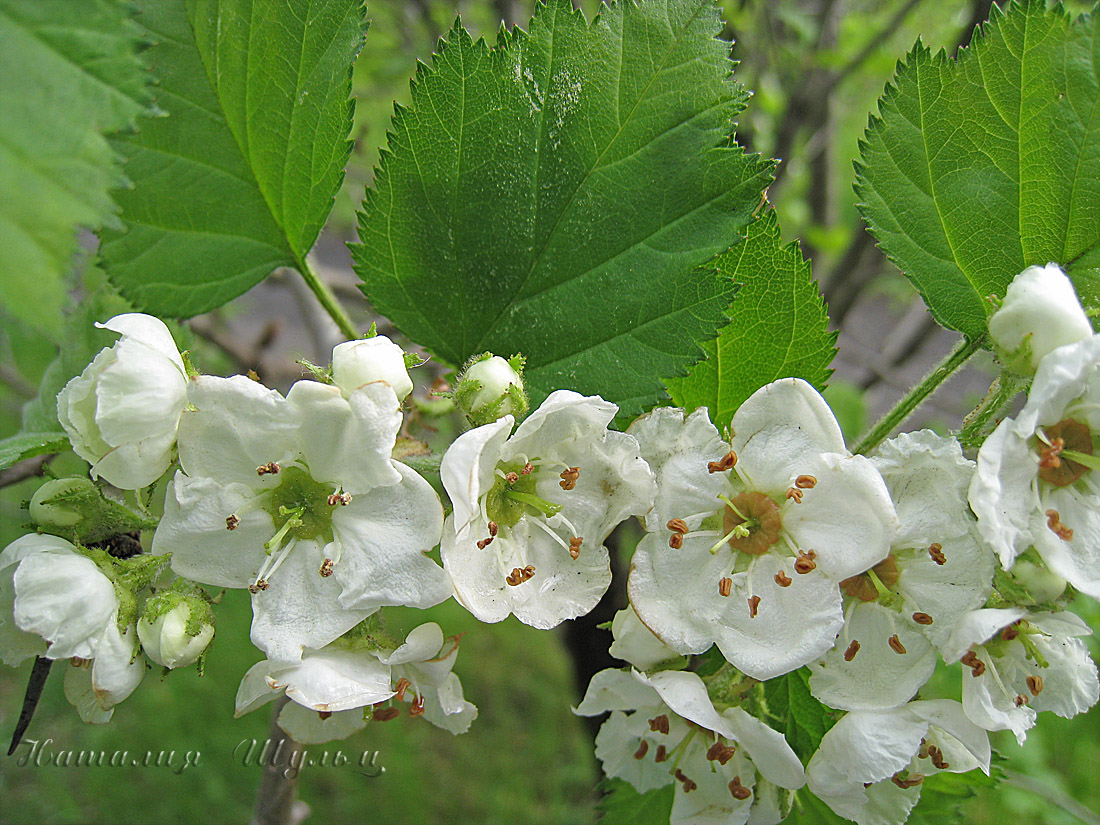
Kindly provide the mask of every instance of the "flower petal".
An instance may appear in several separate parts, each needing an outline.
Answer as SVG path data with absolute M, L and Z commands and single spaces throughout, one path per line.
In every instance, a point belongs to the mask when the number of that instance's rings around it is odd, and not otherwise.
M 459 539 L 466 540 L 474 526 L 481 527 L 480 498 L 491 489 L 496 480 L 495 471 L 500 459 L 501 450 L 514 424 L 513 416 L 507 415 L 492 423 L 473 429 L 459 436 L 445 452 L 440 465 L 441 479 L 454 508 L 454 528 Z
M 300 661 L 284 667 L 277 662 L 270 662 L 268 676 L 275 689 L 285 688 L 287 696 L 302 706 L 318 711 L 333 712 L 358 708 L 384 701 L 393 696 L 390 668 L 368 652 L 328 648 L 305 653 Z
M 592 677 L 581 703 L 572 710 L 575 714 L 583 716 L 596 716 L 608 711 L 619 710 L 632 710 L 659 706 L 662 702 L 660 696 L 652 686 L 636 678 L 629 671 L 610 668 L 598 672 Z
M 321 744 L 345 738 L 364 728 L 367 723 L 361 710 L 338 711 L 322 720 L 318 712 L 293 702 L 288 702 L 281 710 L 277 720 L 279 727 L 298 743 L 305 744 Z

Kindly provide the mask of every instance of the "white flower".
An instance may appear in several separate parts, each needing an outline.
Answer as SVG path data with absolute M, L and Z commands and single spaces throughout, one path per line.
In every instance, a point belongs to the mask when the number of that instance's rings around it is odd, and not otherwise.
M 471 359 L 455 386 L 454 397 L 456 403 L 472 423 L 479 426 L 490 423 L 505 415 L 521 416 L 527 412 L 528 402 L 521 373 L 523 359 L 516 355 L 511 362 L 501 357 L 486 353 Z
M 714 822 L 737 824 L 748 822 L 757 801 L 755 792 L 761 781 L 769 788 L 764 809 L 774 808 L 770 786 L 795 790 L 806 782 L 802 766 L 783 736 L 737 706 L 717 711 L 700 676 L 688 671 L 663 671 L 651 676 L 611 669 L 596 674 L 575 713 L 588 716 L 613 711 L 596 738 L 596 753 L 607 776 L 625 779 L 641 793 L 677 782 L 670 822 L 674 825 L 701 825 Z
M 482 621 L 497 622 L 514 613 L 520 621 L 543 629 L 591 611 L 611 582 L 608 551 L 601 543 L 622 519 L 648 511 L 654 494 L 653 477 L 632 436 L 606 429 L 618 407 L 597 397 L 585 397 L 565 390 L 555 392 L 509 436 L 514 423 L 511 415 L 463 434 L 451 446 L 442 459 L 441 476 L 455 509 L 445 524 L 441 548 L 442 561 L 451 577 L 458 600 Z
M 630 606 L 617 612 L 613 618 L 611 628 L 614 639 L 609 649 L 611 655 L 632 665 L 642 671 L 649 670 L 657 665 L 682 658 L 678 653 L 667 646 L 642 623 Z
M 634 554 L 628 587 L 631 603 L 646 627 L 679 653 L 700 653 L 716 643 L 728 661 L 753 678 L 768 679 L 809 663 L 831 648 L 843 623 L 839 582 L 866 570 L 886 557 L 897 529 L 897 518 L 884 482 L 869 460 L 846 452 L 838 424 L 821 396 L 802 380 L 783 379 L 758 390 L 733 416 L 731 444 L 724 443 L 702 409 L 685 418 L 682 410 L 659 408 L 630 427 L 658 478 L 657 502 L 646 518 L 647 534 Z
M 178 598 L 174 606 L 154 614 L 150 621 L 149 614 L 150 602 L 155 602 L 156 596 L 147 601 L 146 610 L 147 614 L 138 620 L 136 630 L 145 653 L 156 664 L 169 668 L 183 667 L 194 663 L 214 639 L 215 627 L 208 618 L 209 608 L 196 597 Z
M 437 623 L 424 623 L 409 633 L 405 643 L 392 650 L 367 650 L 344 644 L 342 640 L 316 651 L 306 651 L 298 662 L 261 661 L 252 667 L 243 678 L 236 699 L 236 716 L 240 716 L 270 701 L 283 690 L 292 701 L 280 712 L 279 725 L 296 740 L 310 745 L 348 736 L 365 726 L 370 707 L 391 700 L 408 703 L 410 716 L 422 716 L 433 724 L 456 734 L 465 732 L 477 714 L 476 707 L 464 699 L 458 676 L 452 672 L 458 649 L 457 638 L 445 639 Z M 396 708 L 375 708 L 375 719 L 393 718 Z
M 109 349 L 102 350 L 81 375 L 72 379 L 57 396 L 58 419 L 69 436 L 74 452 L 92 464 L 92 475 L 123 489 L 139 489 L 156 481 L 168 468 L 172 460 L 178 422 L 186 401 L 187 375 L 181 356 L 166 326 L 156 317 L 134 313 L 120 315 L 99 326 L 121 334 L 122 338 Z
M 437 495 L 420 475 L 390 458 L 401 418 L 396 397 L 387 384 L 370 382 L 344 397 L 337 387 L 310 381 L 296 382 L 286 398 L 244 377 L 225 379 L 203 376 L 189 384 L 190 408 L 181 420 L 179 448 L 181 468 L 167 490 L 164 516 L 153 539 L 153 553 L 172 553 L 172 569 L 187 579 L 223 587 L 248 587 L 253 593 L 253 642 L 273 658 L 294 661 L 305 647 L 320 649 L 382 605 L 432 606 L 451 595 L 445 571 L 425 555 L 439 541 L 443 512 Z
M 1092 327 L 1078 299 L 1072 283 L 1056 263 L 1048 263 L 1045 267 L 1031 266 L 1016 276 L 1008 288 L 1002 305 L 989 319 L 990 336 L 1014 367 L 1025 373 L 1034 372 L 1043 357 L 1056 348 L 1083 340 L 1093 335 Z
M 116 613 L 107 625 L 96 645 L 95 658 L 91 660 L 76 658 L 71 659 L 64 680 L 64 694 L 86 723 L 99 724 L 108 722 L 113 714 L 113 707 L 125 699 L 138 687 L 146 671 L 144 660 L 138 655 L 134 626 L 127 627 L 125 633 L 119 631 Z
M 341 343 L 334 348 L 332 355 L 333 381 L 346 396 L 372 382 L 380 382 L 391 388 L 400 402 L 413 390 L 413 383 L 405 364 L 405 356 L 402 349 L 385 336 L 377 335 L 370 338 Z
M 1027 402 L 1015 419 L 1006 418 L 982 445 L 978 457 L 978 469 L 970 487 L 969 499 L 983 537 L 999 555 L 1002 567 L 1011 568 L 1018 555 L 1033 546 L 1050 569 L 1093 598 L 1100 598 L 1100 489 L 1092 475 L 1097 460 L 1093 458 L 1093 434 L 1100 426 L 1100 336 L 1093 337 L 1052 351 L 1040 363 Z
M 978 768 L 989 774 L 991 753 L 987 734 L 966 718 L 958 702 L 947 700 L 913 702 L 894 710 L 853 712 L 846 715 L 826 733 L 806 769 L 808 788 L 836 813 L 861 825 L 902 825 L 918 799 L 923 778 L 943 770 L 958 773 Z
M 1092 707 L 1100 697 L 1097 669 L 1080 637 L 1091 634 L 1090 628 L 1073 613 L 1030 613 L 1015 609 L 985 609 L 972 612 L 960 622 L 944 650 L 945 662 L 961 661 L 970 671 L 963 674 L 963 706 L 967 715 L 974 723 L 987 730 L 1012 730 L 1021 745 L 1040 711 L 1049 710 L 1062 717 L 1069 718 Z

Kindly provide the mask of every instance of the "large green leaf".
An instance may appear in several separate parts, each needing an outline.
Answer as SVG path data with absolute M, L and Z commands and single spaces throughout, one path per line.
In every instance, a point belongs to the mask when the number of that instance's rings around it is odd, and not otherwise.
M 674 782 L 641 794 L 626 781 L 616 778 L 603 780 L 598 788 L 603 794 L 597 804 L 600 825 L 667 825 L 671 812 L 675 789 Z
M 138 115 L 148 108 L 147 72 L 135 54 L 140 44 L 140 29 L 129 20 L 125 5 L 107 0 L 0 0 L 0 117 L 0 307 L 26 324 L 55 335 L 65 297 L 64 276 L 77 249 L 77 226 L 94 228 L 117 222 L 117 209 L 108 190 L 126 183 L 117 159 L 104 134 L 132 127 Z
M 273 0 L 267 3 L 238 0 L 141 0 L 142 21 L 157 44 L 151 52 L 154 69 L 161 79 L 158 104 L 169 116 L 143 123 L 139 134 L 117 143 L 135 188 L 119 196 L 127 232 L 105 234 L 102 250 L 105 268 L 124 295 L 144 310 L 182 318 L 213 308 L 240 294 L 281 265 L 301 266 L 331 208 L 349 152 L 353 105 L 349 100 L 352 67 L 365 32 L 363 0 Z
M 1003 295 L 1008 282 L 1025 267 L 1055 261 L 1068 269 L 1088 309 L 1100 310 L 1100 73 L 1099 17 L 1082 16 L 1074 21 L 1059 5 L 1048 9 L 1042 0 L 1026 0 L 1000 12 L 996 6 L 981 36 L 953 62 L 942 51 L 934 56 L 919 43 L 900 66 L 868 128 L 857 169 L 861 211 L 885 251 L 917 286 L 939 322 L 974 338 L 985 333 L 990 294 Z
M 828 331 L 828 315 L 808 262 L 804 261 L 796 242 L 783 247 L 775 214 L 769 209 L 749 227 L 746 238 L 711 262 L 712 266 L 741 285 L 730 311 L 731 320 L 716 339 L 702 345 L 708 357 L 694 366 L 688 376 L 665 381 L 675 403 L 687 409 L 707 406 L 712 420 L 719 428 L 728 425 L 735 411 L 755 390 L 779 378 L 798 376 L 822 390 L 832 371 L 828 368 L 835 354 L 836 333 Z
M 363 206 L 354 258 L 366 295 L 407 334 L 452 365 L 484 350 L 527 355 L 527 382 L 536 403 L 557 387 L 601 394 L 629 413 L 641 411 L 661 395 L 660 378 L 681 374 L 700 354 L 698 343 L 714 336 L 734 291 L 731 280 L 703 264 L 738 240 L 770 179 L 771 163 L 746 154 L 730 140 L 733 119 L 747 95 L 730 77 L 729 45 L 714 38 L 722 27 L 713 0 L 627 0 L 606 8 L 590 25 L 568 0 L 551 0 L 537 9 L 529 31 L 502 32 L 496 48 L 472 39 L 457 23 L 430 66 L 419 66 L 409 109 L 397 108 L 387 149 Z

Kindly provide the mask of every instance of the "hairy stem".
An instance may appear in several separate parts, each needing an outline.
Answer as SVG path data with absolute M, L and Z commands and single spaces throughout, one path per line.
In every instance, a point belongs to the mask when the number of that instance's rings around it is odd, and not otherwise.
M 357 330 L 347 314 L 331 290 L 312 270 L 304 258 L 296 261 L 296 268 L 311 291 L 318 300 L 324 310 L 332 319 L 345 337 L 350 341 L 361 337 L 361 333 Z
M 870 452 L 904 422 L 938 387 L 944 383 L 980 349 L 984 340 L 984 336 L 973 339 L 964 337 L 953 349 L 942 362 L 930 371 L 926 377 L 916 385 L 889 410 L 860 441 L 852 451 L 857 454 L 865 454 Z

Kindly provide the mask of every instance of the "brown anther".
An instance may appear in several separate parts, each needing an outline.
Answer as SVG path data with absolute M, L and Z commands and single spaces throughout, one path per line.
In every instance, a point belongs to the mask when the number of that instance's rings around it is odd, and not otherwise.
M 490 536 L 486 538 L 478 541 L 476 543 L 477 548 L 482 550 L 494 541 L 494 536 Z
M 395 686 L 395 695 L 398 701 L 404 701 L 405 696 L 407 689 L 411 686 L 411 682 L 406 678 L 402 677 Z
M 804 552 L 800 551 L 794 565 L 797 574 L 807 574 L 817 567 L 815 560 L 816 556 L 815 550 L 811 550 Z
M 912 614 L 912 617 L 915 622 L 921 625 L 930 625 L 934 623 L 933 617 L 926 613 L 922 612 L 917 612 Z
M 1048 528 L 1064 541 L 1071 541 L 1075 532 L 1064 524 L 1060 521 L 1060 516 L 1057 510 L 1050 509 L 1046 511 Z
M 580 552 L 580 548 L 583 541 L 583 537 L 571 537 L 569 541 L 569 553 L 572 559 L 578 559 Z
M 325 558 L 322 563 L 319 569 L 319 575 L 325 578 L 329 577 L 333 574 L 334 566 L 333 559 Z
M 940 770 L 946 770 L 950 768 L 950 764 L 944 760 L 942 752 L 939 748 L 933 745 L 928 745 L 928 755 L 934 767 Z
M 259 375 L 254 369 L 249 369 L 246 374 L 246 377 L 251 380 L 258 383 L 262 380 Z
M 718 587 L 719 593 L 724 597 L 728 597 L 732 591 L 733 580 L 729 577 L 723 577 L 719 580 Z
M 522 569 L 520 568 L 514 568 L 510 574 L 506 578 L 506 583 L 512 586 L 516 586 L 525 582 L 533 576 L 535 569 L 533 566 L 528 566 Z
M 1014 623 L 1002 629 L 999 636 L 1005 641 L 1014 641 L 1019 635 L 1019 629 Z
M 891 776 L 891 780 L 898 788 L 906 789 L 917 786 L 923 783 L 925 777 L 920 774 L 912 774 L 907 779 L 902 779 L 899 772 Z
M 529 565 L 524 568 L 522 572 L 526 579 L 530 579 L 536 571 L 536 567 Z
M 900 655 L 906 655 L 906 650 L 896 633 L 887 639 L 889 645 L 894 652 Z
M 351 495 L 347 493 L 333 493 L 328 496 L 327 502 L 329 506 L 334 506 L 338 505 L 342 506 L 346 506 L 351 503 L 352 499 Z
M 669 734 L 669 720 L 667 716 L 663 714 L 648 720 L 650 731 L 665 734 Z
M 1094 452 L 1091 430 L 1087 424 L 1073 419 L 1068 418 L 1043 428 L 1044 439 L 1040 439 L 1037 445 L 1039 457 L 1039 478 L 1055 487 L 1065 487 L 1080 479 L 1088 470 L 1087 466 L 1063 455 L 1064 451 L 1069 451 L 1090 455 Z
M 1041 676 L 1037 675 L 1030 675 L 1025 680 L 1028 688 L 1033 696 L 1038 696 L 1043 689 L 1043 680 Z
M 973 677 L 980 677 L 985 671 L 986 667 L 985 663 L 978 658 L 975 652 L 971 650 L 961 657 L 960 662 L 964 665 L 971 668 Z
M 688 526 L 684 520 L 677 518 L 673 518 L 667 522 L 666 527 L 671 531 L 677 533 L 685 533 L 689 531 Z
M 1040 449 L 1039 454 L 1040 458 L 1039 465 L 1040 469 L 1059 469 L 1062 465 L 1061 453 L 1065 448 L 1065 442 L 1063 438 L 1059 437 L 1054 437 L 1051 441 L 1050 445 Z
M 762 599 L 757 595 L 753 595 L 748 600 L 750 618 L 755 618 L 757 615 L 759 605 Z
M 93 660 L 74 656 L 69 659 L 71 667 L 82 668 L 90 666 Z
M 321 721 L 325 720 L 332 716 L 332 711 L 318 711 L 318 716 Z
M 929 754 L 929 748 L 931 747 L 923 737 L 921 740 L 920 747 L 918 753 L 918 758 L 927 758 Z
M 681 549 L 683 545 L 683 533 L 671 533 L 669 540 L 669 547 L 673 549 Z
M 789 587 L 792 583 L 793 580 L 781 569 L 774 577 L 775 582 L 782 587 Z
M 665 745 L 658 745 L 655 755 L 655 762 L 659 763 L 666 761 L 668 757 L 667 750 Z
M 280 465 L 273 461 L 256 468 L 257 475 L 262 476 L 268 474 L 278 474 L 281 469 Z
M 249 592 L 254 595 L 260 592 L 260 588 L 255 584 L 250 584 L 248 587 Z
M 236 529 L 240 525 L 240 520 L 238 516 L 234 515 L 230 515 L 225 519 L 226 525 L 226 529 L 231 531 Z
M 491 537 L 497 537 L 499 530 L 499 525 L 494 521 L 490 520 L 487 524 L 487 528 Z
M 787 489 L 785 496 L 787 500 L 795 500 L 795 503 L 801 503 L 803 495 L 803 490 L 793 487 Z
M 800 489 L 811 489 L 815 487 L 817 482 L 816 476 L 808 475 L 799 475 L 795 480 L 795 486 Z
M 930 545 L 928 552 L 931 558 L 939 565 L 944 565 L 946 562 L 946 558 L 942 550 L 942 545 L 938 542 Z
M 423 696 L 418 694 L 413 700 L 410 706 L 409 715 L 413 717 L 423 715 L 425 709 Z
M 524 466 L 520 471 L 520 475 L 526 476 L 531 474 L 534 469 L 534 465 L 530 462 L 526 462 Z
M 734 798 L 740 801 L 748 799 L 751 795 L 751 790 L 742 785 L 739 776 L 735 776 L 728 784 L 729 791 Z
M 396 718 L 400 715 L 399 709 L 393 706 L 389 707 L 375 708 L 372 713 L 372 721 L 382 722 L 389 721 Z
M 1015 707 L 1019 707 L 1030 704 L 1030 699 L 1026 696 L 1022 694 L 1018 694 L 1014 700 Z
M 684 774 L 681 769 L 677 768 L 675 771 L 674 775 L 676 779 L 683 783 L 683 789 L 685 793 L 689 792 L 697 788 L 697 784 Z
M 709 473 L 713 473 L 725 471 L 733 468 L 737 462 L 737 456 L 735 452 L 730 450 L 727 454 L 717 461 L 708 462 L 707 468 Z
M 510 485 L 514 484 L 519 478 L 518 474 L 514 472 L 510 472 L 505 475 L 506 482 Z
M 709 761 L 718 761 L 721 765 L 725 765 L 732 757 L 736 752 L 736 748 L 725 744 L 721 741 L 717 741 L 706 751 L 706 759 Z
M 646 739 L 642 739 L 637 750 L 633 753 L 633 759 L 640 760 L 644 758 L 648 751 L 649 745 Z
M 579 476 L 579 467 L 571 467 L 559 474 L 562 480 L 558 483 L 562 489 L 569 491 L 574 489 Z
M 857 639 L 852 641 L 844 653 L 844 660 L 847 662 L 851 662 L 854 658 L 860 648 L 860 644 Z

